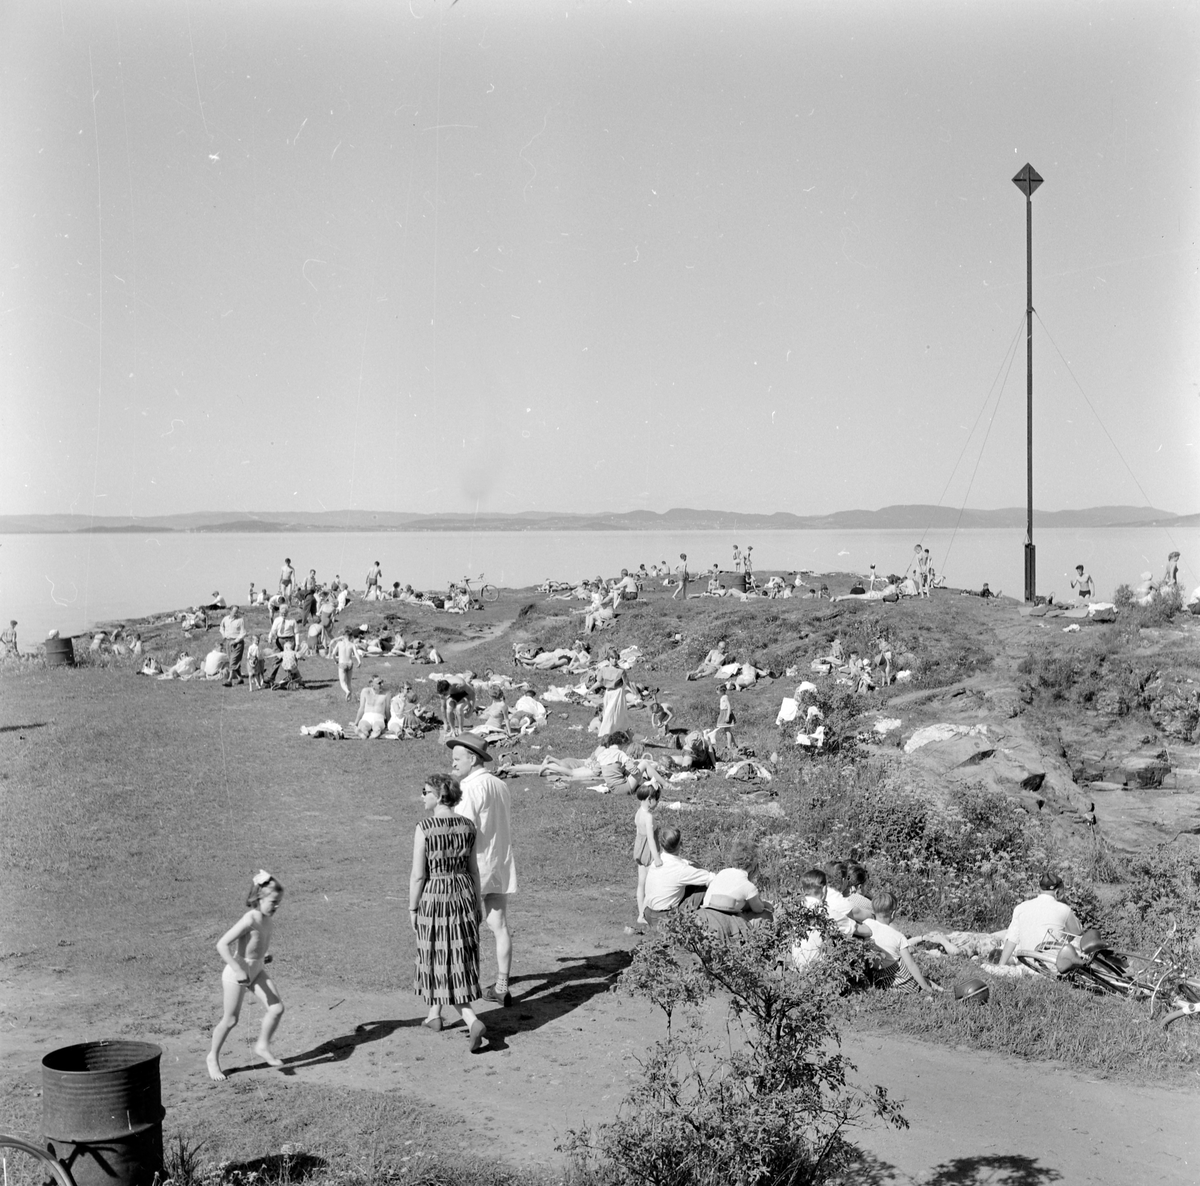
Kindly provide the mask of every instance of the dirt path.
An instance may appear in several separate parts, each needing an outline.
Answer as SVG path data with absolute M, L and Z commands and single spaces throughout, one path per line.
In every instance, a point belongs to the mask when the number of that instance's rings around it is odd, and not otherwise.
M 886 1084 L 892 1094 L 905 1100 L 908 1131 L 874 1129 L 860 1134 L 857 1143 L 896 1171 L 880 1181 L 959 1183 L 1089 1183 L 1128 1186 L 1195 1183 L 1200 1175 L 1200 1094 L 1149 1087 L 1134 1087 L 1084 1078 L 1046 1063 L 1034 1064 L 978 1051 L 963 1051 L 875 1035 L 849 1037 L 845 1048 L 865 1082 Z
M 571 1128 L 611 1119 L 636 1068 L 636 1057 L 662 1033 L 662 1022 L 645 1006 L 608 989 L 622 956 L 608 950 L 591 958 L 569 955 L 564 944 L 554 973 L 518 981 L 513 1008 L 485 1013 L 493 1041 L 483 1055 L 469 1056 L 461 1025 L 435 1036 L 419 1026 L 421 1011 L 408 995 L 345 995 L 344 991 L 293 983 L 279 1052 L 287 1058 L 289 1080 L 371 1091 L 397 1091 L 420 1097 L 445 1114 L 460 1115 L 466 1145 L 515 1164 L 543 1165 L 557 1161 L 556 1145 Z M 863 1183 L 1093 1183 L 1105 1186 L 1194 1184 L 1200 1163 L 1200 1094 L 1086 1079 L 1049 1064 L 1029 1064 L 992 1054 L 939 1047 L 887 1036 L 850 1034 L 845 1045 L 863 1084 L 883 1083 L 903 1103 L 911 1127 L 904 1132 L 869 1128 L 854 1137 L 868 1155 Z M 62 1000 L 62 985 L 48 976 L 41 984 L 3 985 L 9 1006 L 4 1058 L 10 1089 L 32 1095 L 39 1085 L 38 1059 L 64 1040 L 63 1007 L 89 998 L 103 1016 L 105 986 L 73 984 L 71 1002 Z M 163 1046 L 163 1090 L 170 1129 L 197 1122 L 228 1088 L 208 1081 L 203 1068 L 207 1027 L 156 1034 L 150 1026 L 138 1034 Z M 225 1064 L 237 1081 L 250 1082 L 279 1074 L 253 1065 L 248 1048 L 258 1029 L 252 1021 L 231 1037 Z M 81 1040 L 89 1027 L 88 1008 L 76 1016 Z

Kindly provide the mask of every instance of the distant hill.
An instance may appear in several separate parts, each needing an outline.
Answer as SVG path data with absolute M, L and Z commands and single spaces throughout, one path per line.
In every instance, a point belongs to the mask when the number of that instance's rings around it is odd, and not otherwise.
M 155 532 L 259 532 L 270 533 L 316 531 L 547 531 L 780 530 L 825 529 L 858 530 L 981 528 L 1021 529 L 1026 523 L 1026 509 L 964 510 L 920 504 L 886 506 L 877 510 L 848 510 L 820 516 L 806 516 L 785 512 L 762 514 L 677 508 L 661 513 L 645 510 L 583 514 L 546 512 L 425 514 L 377 511 L 287 512 L 199 512 L 155 517 L 89 516 L 60 514 L 0 516 L 0 533 Z M 1181 516 L 1152 507 L 1106 506 L 1072 510 L 1034 512 L 1035 527 L 1086 528 L 1164 525 L 1193 526 L 1200 522 L 1200 514 Z

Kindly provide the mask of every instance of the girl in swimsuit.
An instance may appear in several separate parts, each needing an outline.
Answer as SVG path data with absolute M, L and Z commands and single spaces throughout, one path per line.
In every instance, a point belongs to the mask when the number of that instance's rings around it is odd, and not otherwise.
M 484 713 L 482 729 L 484 733 L 502 733 L 508 737 L 512 737 L 512 731 L 507 706 L 502 688 L 494 686 L 490 689 L 491 701 Z
M 273 926 L 273 918 L 283 897 L 283 887 L 273 875 L 261 869 L 255 876 L 245 904 L 250 908 L 245 915 L 217 941 L 216 947 L 226 965 L 222 974 L 223 996 L 223 1015 L 213 1032 L 211 1048 L 206 1061 L 209 1075 L 213 1080 L 223 1081 L 227 1078 L 218 1065 L 221 1048 L 228 1034 L 238 1023 L 244 995 L 249 989 L 266 1008 L 259 1039 L 253 1051 L 269 1065 L 277 1067 L 283 1064 L 270 1050 L 270 1041 L 284 1013 L 284 1005 L 272 980 L 264 966 L 271 960 L 268 952 Z

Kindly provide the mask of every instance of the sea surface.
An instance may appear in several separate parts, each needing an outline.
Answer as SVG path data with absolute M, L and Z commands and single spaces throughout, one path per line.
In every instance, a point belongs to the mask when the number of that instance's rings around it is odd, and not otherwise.
M 96 624 L 183 608 L 209 600 L 213 592 L 244 602 L 251 582 L 274 591 L 284 557 L 290 557 L 301 577 L 314 567 L 323 582 L 338 576 L 360 590 L 369 567 L 379 559 L 387 585 L 397 580 L 420 589 L 445 588 L 449 581 L 482 573 L 496 586 L 516 588 L 539 584 L 548 577 L 569 581 L 667 561 L 676 566 L 685 551 L 691 571 L 702 571 L 716 562 L 729 569 L 733 544 L 752 545 L 755 569 L 866 573 L 873 562 L 880 573 L 904 573 L 918 541 L 930 548 L 936 569 L 951 586 L 979 589 L 981 583 L 1019 598 L 1023 592 L 1023 532 L 1004 528 L 957 531 L 826 530 L 757 532 L 740 537 L 728 531 L 670 532 L 489 532 L 107 533 L 0 535 L 0 620 L 18 619 L 21 647 L 32 646 L 54 628 L 64 635 L 80 633 Z M 1098 595 L 1107 600 L 1119 583 L 1136 584 L 1143 571 L 1160 577 L 1169 550 L 1182 551 L 1181 576 L 1190 589 L 1200 583 L 1200 529 L 1129 528 L 1045 529 L 1037 531 L 1038 592 L 1067 595 L 1075 564 L 1083 563 L 1095 579 Z

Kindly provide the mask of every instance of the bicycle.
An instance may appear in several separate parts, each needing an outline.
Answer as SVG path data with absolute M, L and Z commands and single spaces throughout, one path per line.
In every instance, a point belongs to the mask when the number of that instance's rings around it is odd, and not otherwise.
M 485 603 L 495 603 L 499 597 L 499 590 L 493 584 L 483 583 L 477 593 L 471 586 L 470 578 L 464 576 L 462 586 L 467 596 L 469 608 L 475 610 L 483 610 Z M 482 582 L 485 574 L 480 573 L 476 580 Z
M 36 1183 L 40 1186 L 76 1186 L 68 1167 L 48 1151 L 30 1142 L 6 1135 L 0 1135 L 0 1172 L 7 1186 L 32 1186 Z M 25 1155 L 13 1157 L 14 1153 Z
M 1160 1021 L 1164 1028 L 1183 1017 L 1200 1014 L 1200 980 L 1187 976 L 1182 963 L 1163 956 L 1176 932 L 1177 924 L 1173 924 L 1170 934 L 1151 956 L 1117 950 L 1109 946 L 1096 928 L 1090 928 L 1077 937 L 1063 936 L 1064 944 L 1052 950 L 1018 951 L 1015 958 L 1023 965 L 1051 978 L 1071 980 L 1094 992 L 1148 1002 L 1151 1018 L 1158 1003 L 1163 1001 L 1169 1008 Z

